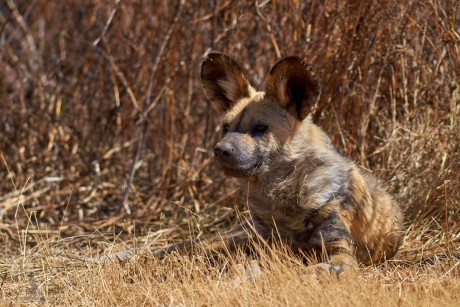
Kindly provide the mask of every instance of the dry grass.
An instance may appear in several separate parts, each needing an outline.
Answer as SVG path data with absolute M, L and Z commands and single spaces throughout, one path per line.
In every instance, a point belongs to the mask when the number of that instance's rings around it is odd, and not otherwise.
M 265 306 L 270 305 L 337 305 L 341 306 L 360 305 L 385 306 L 397 305 L 410 306 L 457 306 L 460 301 L 460 263 L 454 260 L 438 259 L 428 263 L 412 263 L 400 261 L 388 262 L 378 267 L 362 268 L 359 274 L 351 273 L 338 281 L 322 278 L 316 280 L 310 276 L 301 260 L 276 252 L 262 253 L 260 262 L 263 269 L 263 274 L 254 280 L 244 278 L 242 269 L 237 266 L 248 262 L 246 257 L 221 257 L 219 265 L 210 265 L 203 256 L 185 257 L 172 256 L 161 261 L 155 258 L 134 258 L 129 262 L 122 265 L 115 263 L 86 265 L 83 261 L 75 260 L 75 248 L 65 248 L 65 240 L 54 242 L 43 242 L 24 256 L 18 258 L 11 255 L 3 257 L 8 264 L 3 264 L 2 294 L 5 303 L 11 302 L 56 305 L 73 305 L 77 302 L 81 305 L 99 306 L 118 305 L 123 306 L 156 305 L 220 305 L 224 306 L 247 305 Z
M 0 2 L 0 290 L 4 302 L 43 304 L 121 305 L 162 304 L 212 305 L 320 304 L 427 305 L 459 305 L 459 261 L 449 257 L 460 252 L 460 4 L 457 0 L 353 1 L 245 1 L 217 0 L 213 1 L 7 0 Z M 324 91 L 315 120 L 325 129 L 343 153 L 374 172 L 406 211 L 407 238 L 395 261 L 379 267 L 363 268 L 359 276 L 338 282 L 324 281 L 318 284 L 302 277 L 306 266 L 280 255 L 264 262 L 264 275 L 253 283 L 232 284 L 234 265 L 246 260 L 224 257 L 230 268 L 224 272 L 197 259 L 135 260 L 127 265 L 89 266 L 77 259 L 127 246 L 164 245 L 166 241 L 211 234 L 229 227 L 235 219 L 234 206 L 244 212 L 245 205 L 236 186 L 213 168 L 211 151 L 218 118 L 207 105 L 199 86 L 199 64 L 207 49 L 221 50 L 241 60 L 256 86 L 261 86 L 268 69 L 279 57 L 293 54 L 304 55 L 321 77 Z

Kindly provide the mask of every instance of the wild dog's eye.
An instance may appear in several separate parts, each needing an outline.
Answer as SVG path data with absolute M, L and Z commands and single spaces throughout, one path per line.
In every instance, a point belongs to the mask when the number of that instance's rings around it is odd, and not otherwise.
M 228 132 L 229 128 L 229 124 L 224 124 L 222 127 L 222 131 L 224 134 Z
M 268 127 L 267 125 L 261 124 L 257 124 L 254 128 L 254 132 L 257 133 L 265 133 L 267 131 Z

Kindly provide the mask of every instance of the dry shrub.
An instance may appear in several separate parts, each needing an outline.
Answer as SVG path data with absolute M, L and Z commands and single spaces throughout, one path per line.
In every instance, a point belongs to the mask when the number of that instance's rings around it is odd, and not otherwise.
M 235 217 L 232 207 L 245 208 L 236 186 L 213 167 L 211 150 L 218 117 L 206 102 L 199 85 L 199 67 L 204 54 L 211 49 L 228 53 L 243 63 L 253 83 L 260 88 L 271 65 L 282 56 L 296 54 L 306 57 L 322 79 L 323 93 L 315 120 L 331 137 L 341 151 L 364 167 L 372 169 L 406 212 L 408 232 L 399 259 L 420 259 L 428 251 L 432 254 L 458 253 L 460 226 L 459 86 L 460 64 L 460 4 L 457 0 L 353 1 L 219 1 L 121 1 L 103 0 L 33 1 L 7 0 L 0 3 L 0 217 L 4 249 L 34 248 L 53 237 L 68 238 L 66 242 L 80 250 L 89 245 L 106 251 L 119 238 L 128 246 L 148 241 L 147 233 L 162 233 L 159 240 L 184 238 L 190 234 L 200 236 L 228 226 Z M 370 291 L 363 283 L 358 289 Z

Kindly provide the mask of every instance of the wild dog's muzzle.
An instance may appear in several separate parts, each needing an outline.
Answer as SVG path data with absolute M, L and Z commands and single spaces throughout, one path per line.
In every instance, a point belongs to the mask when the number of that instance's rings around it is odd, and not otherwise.
M 215 160 L 218 168 L 223 170 L 226 175 L 237 177 L 244 177 L 256 174 L 261 163 L 261 158 L 253 144 L 249 144 L 243 140 L 243 138 L 237 133 L 229 133 L 222 141 L 216 144 L 214 148 Z

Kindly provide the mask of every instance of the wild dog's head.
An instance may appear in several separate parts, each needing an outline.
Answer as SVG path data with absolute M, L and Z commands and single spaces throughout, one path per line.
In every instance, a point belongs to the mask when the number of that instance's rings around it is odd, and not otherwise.
M 318 100 L 320 93 L 319 84 L 309 66 L 297 57 L 287 57 L 281 60 L 272 67 L 266 81 L 265 92 L 258 92 L 249 83 L 245 73 L 235 60 L 221 53 L 211 52 L 203 62 L 201 70 L 201 79 L 204 92 L 214 108 L 219 112 L 224 114 L 222 128 L 222 139 L 214 146 L 215 158 L 218 167 L 224 171 L 226 175 L 238 177 L 256 176 L 270 169 L 270 163 L 275 155 L 283 154 L 284 145 L 292 138 L 300 122 L 306 118 L 314 108 Z

